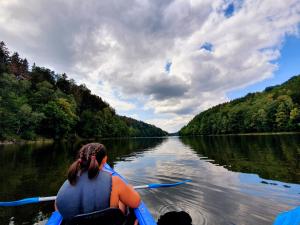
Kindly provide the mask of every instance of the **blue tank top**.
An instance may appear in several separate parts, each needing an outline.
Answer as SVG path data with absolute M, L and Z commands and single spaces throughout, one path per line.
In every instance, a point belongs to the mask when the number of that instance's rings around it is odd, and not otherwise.
M 74 186 L 70 184 L 68 180 L 66 180 L 58 192 L 56 200 L 56 204 L 59 211 L 65 220 L 69 220 L 76 215 L 81 214 L 88 213 L 104 209 L 110 207 L 110 198 L 112 183 L 112 177 L 110 173 L 100 170 L 98 176 L 92 179 L 88 179 L 88 173 L 86 172 L 82 173 Z

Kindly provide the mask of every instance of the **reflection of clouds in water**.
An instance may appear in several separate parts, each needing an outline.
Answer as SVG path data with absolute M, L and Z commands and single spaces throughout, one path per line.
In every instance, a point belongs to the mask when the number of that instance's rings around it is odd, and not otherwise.
M 300 191 L 300 185 L 296 184 L 289 184 L 282 182 L 273 180 L 261 179 L 258 175 L 254 174 L 250 174 L 238 173 L 240 181 L 241 188 L 240 189 L 241 192 L 258 197 L 263 198 L 272 196 L 273 201 L 277 203 L 274 204 L 278 204 L 278 202 L 285 202 L 289 201 L 289 205 L 295 205 L 295 206 L 299 204 L 299 198 L 295 198 L 295 196 L 299 195 Z M 284 187 L 288 184 L 288 188 Z M 262 183 L 262 181 L 265 182 L 266 183 Z
M 252 181 L 252 174 L 243 174 L 229 171 L 225 168 L 214 164 L 205 159 L 201 159 L 195 152 L 185 145 L 177 138 L 172 137 L 168 139 L 159 146 L 155 147 L 149 151 L 141 153 L 138 157 L 131 156 L 130 161 L 117 163 L 115 169 L 127 178 L 131 184 L 138 185 L 152 183 L 162 183 L 175 182 L 181 179 L 191 179 L 192 183 L 171 188 L 164 189 L 140 190 L 143 199 L 149 207 L 151 212 L 157 218 L 172 206 L 172 209 L 188 211 L 196 224 L 262 224 L 270 223 L 275 217 L 277 213 L 288 208 L 291 203 L 286 198 L 282 198 L 281 203 L 276 203 L 276 194 L 282 197 L 282 190 L 290 198 L 295 198 L 295 194 L 277 187 L 271 187 Z M 297 203 L 296 199 L 293 204 Z
M 129 182 L 133 184 L 143 185 L 146 180 L 149 184 L 149 182 L 153 182 L 155 181 L 155 170 L 152 169 L 157 167 L 156 165 L 157 161 L 153 158 L 149 157 L 150 158 L 140 157 L 135 157 L 137 158 L 132 157 L 132 160 L 123 162 L 125 161 L 120 162 L 115 165 L 115 170 L 117 171 L 125 177 L 126 177 Z M 150 152 L 145 152 L 145 154 L 151 154 L 151 150 Z M 153 177 L 154 178 L 152 181 L 151 177 Z
M 162 152 L 160 149 L 153 153 L 158 159 L 159 157 L 158 164 L 159 167 L 157 169 L 160 174 L 164 174 L 169 177 L 172 174 L 178 177 L 177 175 L 183 175 L 187 178 L 195 177 L 199 178 L 203 181 L 207 181 L 216 185 L 224 186 L 225 185 L 231 189 L 232 185 L 238 182 L 238 173 L 233 173 L 229 174 L 227 169 L 223 167 L 214 165 L 210 163 L 205 160 L 199 160 L 199 156 L 194 153 L 190 148 L 182 144 L 178 138 L 171 139 L 162 146 Z M 160 160 L 163 158 L 165 160 Z

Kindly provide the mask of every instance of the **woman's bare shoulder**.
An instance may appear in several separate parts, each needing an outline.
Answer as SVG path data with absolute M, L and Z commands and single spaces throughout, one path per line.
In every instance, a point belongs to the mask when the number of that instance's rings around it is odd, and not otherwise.
M 121 183 L 121 185 L 125 183 L 124 182 L 120 177 L 116 176 L 112 176 L 112 180 L 113 184 L 115 184 L 120 185 Z

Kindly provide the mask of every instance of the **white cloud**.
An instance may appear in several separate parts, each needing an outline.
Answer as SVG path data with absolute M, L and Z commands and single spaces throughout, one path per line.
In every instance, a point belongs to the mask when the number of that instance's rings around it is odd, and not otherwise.
M 135 106 L 127 100 L 133 97 L 147 109 L 151 109 L 155 112 L 153 122 L 170 131 L 175 131 L 197 113 L 213 105 L 227 100 L 226 93 L 270 77 L 278 67 L 272 62 L 279 58 L 281 46 L 285 36 L 298 33 L 297 27 L 300 21 L 300 0 L 255 0 L 251 1 L 195 0 L 191 1 L 175 0 L 158 1 L 153 0 L 105 1 L 83 1 L 75 0 L 63 1 L 57 0 L 53 1 L 39 0 L 17 1 L 0 1 L 0 38 L 6 42 L 9 48 L 16 50 L 39 65 L 47 65 L 59 72 L 66 72 L 79 83 L 84 82 L 94 93 L 98 94 L 119 111 L 132 110 Z M 228 19 L 224 15 L 224 11 L 232 1 L 236 9 Z M 211 52 L 200 47 L 206 42 L 212 45 Z M 163 70 L 167 62 L 172 62 L 169 73 Z
M 190 115 L 185 115 L 179 116 L 172 114 L 174 115 L 168 115 L 172 117 L 172 119 L 160 118 L 158 118 L 148 119 L 144 121 L 151 124 L 154 124 L 159 127 L 170 132 L 175 132 L 188 123 L 192 118 L 192 116 Z

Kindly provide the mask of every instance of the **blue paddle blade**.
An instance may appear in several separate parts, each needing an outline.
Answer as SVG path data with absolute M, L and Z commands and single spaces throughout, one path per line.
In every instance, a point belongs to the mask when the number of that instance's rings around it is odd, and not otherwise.
M 300 207 L 298 207 L 289 211 L 280 213 L 277 217 L 273 225 L 299 225 L 300 223 Z
M 187 182 L 191 182 L 191 180 L 186 180 L 179 182 L 175 183 L 165 184 L 154 184 L 156 183 L 150 184 L 149 183 L 148 188 L 155 188 L 168 187 L 172 187 L 187 183 Z
M 35 197 L 31 198 L 28 198 L 20 200 L 8 202 L 0 202 L 0 206 L 16 206 L 28 204 L 34 203 L 38 203 L 39 201 L 39 197 Z
M 57 225 L 61 224 L 63 218 L 62 218 L 61 214 L 57 211 L 56 211 L 54 212 L 53 212 L 46 225 Z

